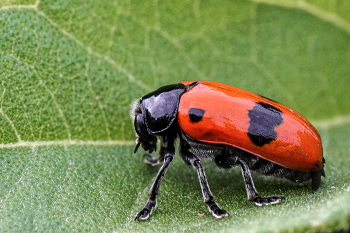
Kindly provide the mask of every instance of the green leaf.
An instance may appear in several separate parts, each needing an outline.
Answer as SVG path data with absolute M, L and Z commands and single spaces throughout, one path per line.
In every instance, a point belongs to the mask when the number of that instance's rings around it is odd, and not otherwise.
M 6 0 L 0 3 L 0 229 L 5 232 L 51 231 L 134 232 L 148 231 L 239 232 L 316 232 L 350 227 L 350 170 L 350 100 L 350 4 L 346 1 L 301 1 L 297 0 L 215 1 L 53 1 Z M 311 193 L 310 181 L 299 187 L 287 181 L 253 174 L 256 187 L 262 195 L 284 195 L 285 199 L 280 205 L 258 208 L 247 201 L 240 169 L 220 171 L 211 163 L 203 165 L 211 188 L 219 205 L 230 213 L 230 217 L 218 221 L 209 214 L 204 204 L 195 170 L 184 165 L 179 156 L 173 161 L 162 183 L 157 208 L 146 222 L 133 222 L 135 215 L 146 203 L 148 190 L 159 168 L 143 164 L 142 151 L 133 156 L 133 143 L 135 139 L 129 114 L 130 102 L 163 85 L 185 80 L 212 80 L 240 87 L 276 100 L 296 110 L 313 122 L 323 138 L 326 178 L 317 192 Z

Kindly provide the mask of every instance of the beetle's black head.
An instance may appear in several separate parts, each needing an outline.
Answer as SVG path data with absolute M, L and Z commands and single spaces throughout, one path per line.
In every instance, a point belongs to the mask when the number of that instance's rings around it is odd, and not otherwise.
M 131 114 L 134 124 L 134 128 L 138 138 L 136 142 L 137 144 L 134 151 L 135 153 L 141 144 L 145 151 L 149 151 L 150 153 L 156 149 L 157 136 L 163 136 L 168 133 L 167 129 L 174 123 L 176 118 L 181 95 L 185 90 L 185 86 L 182 84 L 174 84 L 172 85 L 164 86 L 155 91 L 150 93 L 142 98 L 135 101 L 132 106 Z M 177 136 L 175 135 L 167 135 L 170 136 Z

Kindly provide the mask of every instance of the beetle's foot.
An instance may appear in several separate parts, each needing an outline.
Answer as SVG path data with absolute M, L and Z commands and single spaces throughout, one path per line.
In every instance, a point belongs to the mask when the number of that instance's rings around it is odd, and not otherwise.
M 255 204 L 255 205 L 259 206 L 266 205 L 271 205 L 279 203 L 283 198 L 284 200 L 284 197 L 282 196 L 273 196 L 269 197 L 256 197 L 256 198 L 252 200 Z
M 154 197 L 150 197 L 147 202 L 147 203 L 141 211 L 136 214 L 134 221 L 139 220 L 145 220 L 149 218 L 149 217 L 152 213 L 152 208 L 155 207 L 156 207 L 156 198 Z
M 146 157 L 144 161 L 145 163 L 150 164 L 153 166 L 155 166 L 159 164 L 161 164 L 161 163 L 158 159 L 158 158 L 153 156 L 150 154 L 146 153 L 145 155 L 144 153 L 144 157 Z
M 217 203 L 213 201 L 210 201 L 207 203 L 209 211 L 215 218 L 220 219 L 224 217 L 229 216 L 229 213 L 225 210 L 221 209 L 217 204 Z
M 146 208 L 143 208 L 140 212 L 139 211 L 135 217 L 134 221 L 138 220 L 142 219 L 140 220 L 144 220 L 148 219 L 152 211 Z

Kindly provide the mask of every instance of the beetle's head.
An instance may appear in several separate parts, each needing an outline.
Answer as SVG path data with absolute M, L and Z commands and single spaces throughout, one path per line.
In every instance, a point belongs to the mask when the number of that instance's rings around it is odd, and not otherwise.
M 156 150 L 157 136 L 161 137 L 169 133 L 168 128 L 169 130 L 176 120 L 180 97 L 186 90 L 184 85 L 180 83 L 181 84 L 173 84 L 162 87 L 152 92 L 133 102 L 130 114 L 134 124 L 134 128 L 138 138 L 136 141 L 136 146 L 134 152 L 136 152 L 140 145 L 147 151 L 152 152 Z M 175 134 L 170 136 L 176 136 Z
M 151 153 L 156 150 L 157 143 L 157 139 L 155 135 L 149 131 L 149 130 L 146 123 L 146 117 L 145 113 L 143 113 L 141 109 L 141 105 L 142 99 L 138 99 L 133 102 L 131 112 L 130 114 L 132 119 L 134 123 L 134 128 L 137 136 L 135 150 L 134 148 L 134 153 L 136 153 L 140 145 L 142 145 L 142 146 L 145 151 L 149 151 L 149 153 Z

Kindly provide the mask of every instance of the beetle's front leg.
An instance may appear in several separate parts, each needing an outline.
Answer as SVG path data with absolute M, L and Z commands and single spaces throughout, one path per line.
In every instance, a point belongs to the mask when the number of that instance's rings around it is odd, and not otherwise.
M 137 214 L 134 220 L 135 220 L 139 219 L 144 220 L 148 219 L 152 212 L 152 209 L 157 206 L 156 196 L 157 198 L 159 188 L 162 180 L 169 166 L 171 161 L 172 161 L 175 154 L 175 149 L 173 145 L 171 145 L 171 146 L 164 150 L 164 162 L 157 175 L 154 181 L 150 190 L 149 191 L 149 198 L 146 204 L 143 209 L 139 212 Z
M 199 158 L 187 150 L 186 150 L 182 148 L 181 151 L 182 156 L 185 162 L 192 165 L 193 167 L 197 168 L 198 177 L 200 184 L 203 196 L 204 201 L 208 206 L 209 211 L 214 217 L 219 219 L 221 218 L 229 215 L 227 211 L 220 208 L 217 203 L 213 201 L 214 197 L 210 190 L 204 171 L 200 162 Z
M 257 206 L 262 206 L 263 204 L 267 205 L 280 203 L 279 202 L 285 197 L 281 196 L 280 196 L 260 197 L 254 185 L 254 184 L 249 168 L 245 162 L 241 159 L 238 157 L 236 157 L 238 163 L 241 165 L 242 173 L 245 183 L 247 194 L 248 199 L 249 201 L 253 201 Z

